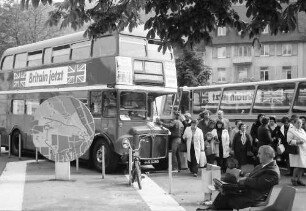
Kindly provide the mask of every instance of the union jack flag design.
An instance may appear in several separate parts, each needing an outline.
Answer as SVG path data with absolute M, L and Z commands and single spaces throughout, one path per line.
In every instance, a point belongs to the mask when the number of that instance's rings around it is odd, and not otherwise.
M 25 87 L 26 75 L 26 73 L 24 72 L 16 72 L 18 73 L 14 73 L 13 87 L 17 88 L 21 87 Z
M 82 83 L 86 82 L 86 64 L 76 64 L 78 65 L 68 66 L 68 70 L 67 83 L 69 84 Z

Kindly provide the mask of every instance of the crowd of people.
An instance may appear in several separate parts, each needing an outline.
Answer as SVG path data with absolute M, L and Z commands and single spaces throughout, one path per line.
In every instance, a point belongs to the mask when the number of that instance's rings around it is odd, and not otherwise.
M 228 158 L 235 158 L 238 162 L 238 169 L 242 169 L 246 165 L 259 165 L 258 151 L 261 146 L 268 145 L 274 149 L 276 156 L 273 158 L 285 162 L 288 170 L 287 176 L 292 176 L 292 185 L 297 186 L 306 186 L 302 179 L 306 165 L 306 125 L 305 123 L 306 117 L 293 115 L 290 118 L 285 116 L 281 118 L 281 124 L 277 124 L 276 116 L 266 116 L 263 114 L 258 114 L 258 118 L 252 125 L 248 133 L 247 126 L 242 120 L 235 120 L 235 127 L 231 128 L 228 119 L 224 118 L 224 113 L 220 109 L 217 113 L 217 119 L 212 119 L 210 110 L 205 110 L 200 113 L 199 118 L 193 120 L 189 112 L 183 114 L 176 113 L 176 118 L 167 125 L 163 124 L 170 129 L 171 133 L 170 141 L 172 152 L 173 167 L 174 171 L 181 171 L 179 152 L 184 148 L 187 153 L 188 166 L 192 174 L 197 177 L 201 156 L 205 151 L 206 163 L 215 164 L 221 167 L 221 171 L 225 173 L 228 167 Z M 185 147 L 180 146 L 185 144 Z M 292 152 L 294 150 L 299 152 Z

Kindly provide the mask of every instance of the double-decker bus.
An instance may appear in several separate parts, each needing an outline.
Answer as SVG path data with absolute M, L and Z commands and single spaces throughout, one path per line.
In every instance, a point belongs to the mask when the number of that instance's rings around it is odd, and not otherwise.
M 225 117 L 231 121 L 233 127 L 235 119 L 240 119 L 248 125 L 256 121 L 258 114 L 263 113 L 267 116 L 275 116 L 279 121 L 284 115 L 289 117 L 293 114 L 299 115 L 306 115 L 306 78 L 302 78 L 298 79 L 294 79 L 254 82 L 229 84 L 192 87 L 179 87 L 180 103 L 180 109 L 182 113 L 189 111 L 193 116 L 193 118 L 198 118 L 200 113 L 204 110 L 210 110 L 212 114 L 212 118 L 217 119 L 216 114 L 218 110 L 223 110 Z
M 94 118 L 96 131 L 94 140 L 89 150 L 82 158 L 90 161 L 100 171 L 102 158 L 101 145 L 105 145 L 105 164 L 106 172 L 112 172 L 120 161 L 125 160 L 127 150 L 123 146 L 128 140 L 132 147 L 138 147 L 139 139 L 147 139 L 141 144 L 140 158 L 147 163 L 154 163 L 158 168 L 161 164 L 157 162 L 167 156 L 168 140 L 168 131 L 164 128 L 158 126 L 153 123 L 153 117 L 158 110 L 158 102 L 176 93 L 177 89 L 175 61 L 172 50 L 168 50 L 164 53 L 158 51 L 159 45 L 158 40 L 146 40 L 144 30 L 138 28 L 131 33 L 127 31 L 108 33 L 95 39 L 89 39 L 83 36 L 83 32 L 76 33 L 35 43 L 8 49 L 3 53 L 0 65 L 0 129 L 3 147 L 9 147 L 9 134 L 11 138 L 11 154 L 18 154 L 18 137 L 21 133 L 21 144 L 22 150 L 35 150 L 30 132 L 34 112 L 43 101 L 54 96 L 65 95 L 72 96 L 81 101 L 89 108 Z

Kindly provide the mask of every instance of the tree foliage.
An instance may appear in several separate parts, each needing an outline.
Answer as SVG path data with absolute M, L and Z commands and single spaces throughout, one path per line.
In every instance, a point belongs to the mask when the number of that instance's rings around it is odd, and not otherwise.
M 196 51 L 184 50 L 180 58 L 176 59 L 177 78 L 178 82 L 178 86 L 198 86 L 205 85 L 209 79 L 211 72 L 211 68 L 207 66 L 205 66 L 202 57 L 203 56 L 197 55 Z
M 48 19 L 48 12 L 55 8 L 51 6 L 46 6 L 40 5 L 36 8 L 29 6 L 27 10 L 22 10 L 19 4 L 15 4 L 13 0 L 7 0 L 9 1 L 4 1 L 2 5 L 0 5 L 0 26 L 1 30 L 0 35 L 0 56 L 8 48 L 31 43 L 47 39 L 71 32 L 68 28 L 62 31 L 61 31 L 59 26 L 49 27 L 45 24 Z
M 90 22 L 85 34 L 93 37 L 111 30 L 121 30 L 125 27 L 131 29 L 141 23 L 141 14 L 143 11 L 150 16 L 145 22 L 145 28 L 149 30 L 147 36 L 149 38 L 153 38 L 157 35 L 162 39 L 164 50 L 170 44 L 189 45 L 191 46 L 202 41 L 207 44 L 211 42 L 211 32 L 219 26 L 228 26 L 236 29 L 242 32 L 242 36 L 248 35 L 251 39 L 260 34 L 267 24 L 270 26 L 272 36 L 280 32 L 284 32 L 295 30 L 297 23 L 296 14 L 300 12 L 306 12 L 306 0 L 300 0 L 293 1 L 287 0 L 87 0 L 65 0 L 61 3 L 56 3 L 56 9 L 50 13 L 50 18 L 48 22 L 51 26 L 59 24 L 63 27 L 70 25 L 72 28 L 76 29 L 84 25 L 85 23 Z M 246 8 L 246 15 L 248 21 L 241 19 L 237 12 L 233 9 L 232 4 L 244 3 Z M 36 7 L 40 3 L 45 4 L 49 3 L 53 0 L 32 0 L 32 4 Z M 29 1 L 22 0 L 22 5 L 27 6 Z

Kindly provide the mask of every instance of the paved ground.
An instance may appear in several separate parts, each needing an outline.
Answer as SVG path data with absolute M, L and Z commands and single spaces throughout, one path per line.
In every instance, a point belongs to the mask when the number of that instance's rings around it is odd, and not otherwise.
M 7 161 L 6 169 L 3 172 L 0 178 L 0 210 L 106 210 L 127 210 L 140 211 L 152 210 L 157 211 L 180 210 L 195 211 L 204 197 L 202 190 L 202 185 L 201 176 L 195 178 L 187 171 L 173 174 L 172 189 L 172 194 L 169 196 L 169 180 L 167 172 L 154 173 L 151 169 L 144 169 L 148 173 L 143 180 L 143 190 L 140 190 L 136 187 L 129 187 L 127 176 L 121 173 L 108 175 L 103 180 L 100 174 L 91 169 L 81 168 L 78 173 L 73 165 L 71 168 L 71 181 L 60 181 L 54 180 L 55 176 L 54 163 L 47 161 L 41 161 L 37 164 L 32 158 L 24 158 L 20 161 L 14 157 L 8 159 L 4 154 L 0 158 L 0 174 Z M 304 211 L 306 206 L 306 188 L 298 187 L 293 207 L 293 211 Z M 290 177 L 282 177 L 280 184 L 274 187 L 271 198 L 270 203 L 273 203 L 282 186 L 290 184 Z

